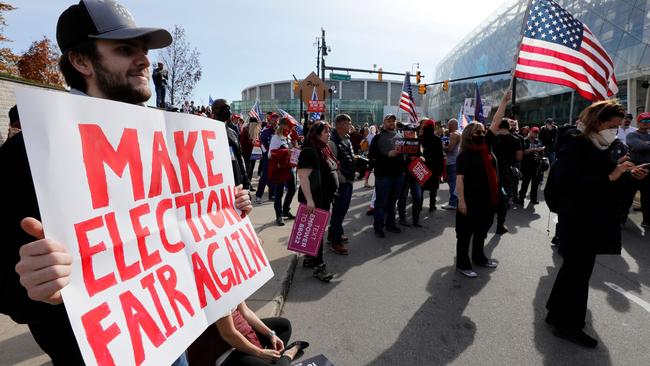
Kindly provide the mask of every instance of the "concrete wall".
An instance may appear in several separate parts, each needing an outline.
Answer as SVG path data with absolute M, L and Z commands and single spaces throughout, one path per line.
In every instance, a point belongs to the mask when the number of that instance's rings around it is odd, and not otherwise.
M 15 100 L 14 90 L 16 86 L 21 86 L 35 88 L 46 88 L 19 81 L 1 76 L 0 77 L 0 145 L 3 144 L 7 137 L 9 125 L 8 111 L 12 106 L 16 104 L 16 98 Z

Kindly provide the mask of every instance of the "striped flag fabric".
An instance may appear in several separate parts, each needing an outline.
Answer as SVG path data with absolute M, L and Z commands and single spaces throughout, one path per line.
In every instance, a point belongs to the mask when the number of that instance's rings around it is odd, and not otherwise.
M 412 89 L 410 79 L 410 73 L 407 72 L 406 74 L 401 93 L 399 105 L 399 108 L 407 112 L 409 119 L 409 124 L 416 124 L 418 120 L 417 116 L 415 103 L 413 99 L 412 93 Z
M 295 125 L 299 125 L 299 124 L 295 118 L 287 112 L 282 109 L 278 108 L 278 110 L 280 114 L 280 118 L 285 118 L 285 117 L 292 121 Z
M 514 73 L 514 77 L 566 86 L 575 90 L 586 99 L 593 101 L 606 99 L 614 95 L 618 92 L 617 82 L 614 73 L 614 65 L 611 59 L 600 43 L 589 28 L 552 0 L 531 0 L 523 31 L 523 36 Z
M 249 114 L 248 112 L 249 117 L 253 117 L 257 119 L 260 122 L 264 119 L 262 118 L 263 114 L 260 105 L 259 100 L 256 100 L 255 104 L 253 106 L 249 112 Z
M 311 121 L 315 121 L 320 120 L 321 114 L 322 113 L 317 112 L 313 112 L 311 113 L 310 113 L 309 117 Z M 314 87 L 312 93 L 311 99 L 312 101 L 317 100 L 319 100 L 316 89 L 316 87 Z

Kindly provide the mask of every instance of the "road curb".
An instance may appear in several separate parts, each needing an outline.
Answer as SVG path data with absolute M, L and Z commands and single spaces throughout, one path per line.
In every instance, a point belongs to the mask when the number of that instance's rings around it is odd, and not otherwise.
M 280 291 L 278 295 L 272 300 L 271 300 L 274 304 L 273 312 L 273 316 L 277 317 L 281 314 L 284 304 L 287 295 L 290 289 L 294 274 L 297 266 L 298 260 L 298 254 L 293 253 L 289 259 L 289 263 L 286 270 L 283 275 Z

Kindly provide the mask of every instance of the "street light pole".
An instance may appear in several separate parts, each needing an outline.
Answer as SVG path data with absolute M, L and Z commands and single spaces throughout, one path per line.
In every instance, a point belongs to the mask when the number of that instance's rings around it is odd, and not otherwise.
M 321 49 L 320 53 L 321 57 L 321 78 L 324 83 L 325 79 L 325 58 L 328 54 L 325 37 L 325 31 L 322 27 L 321 29 L 322 33 L 321 40 L 322 40 L 321 45 Z

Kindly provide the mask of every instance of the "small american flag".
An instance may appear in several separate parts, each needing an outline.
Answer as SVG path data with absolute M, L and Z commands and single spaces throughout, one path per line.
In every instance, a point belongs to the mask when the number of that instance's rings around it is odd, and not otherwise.
M 295 118 L 287 112 L 282 109 L 278 109 L 281 118 L 287 118 L 291 121 L 296 125 L 298 125 L 299 124 Z
M 612 60 L 588 27 L 578 20 L 552 0 L 532 0 L 528 11 L 514 77 L 567 86 L 575 90 L 582 96 L 589 100 L 602 100 L 617 93 L 618 89 Z
M 260 105 L 259 100 L 257 100 L 251 109 L 248 114 L 250 116 L 248 117 L 253 117 L 257 119 L 260 123 L 262 120 L 261 116 L 263 115 L 262 112 Z
M 417 116 L 415 103 L 412 96 L 412 89 L 410 81 L 410 75 L 407 71 L 401 93 L 399 105 L 399 108 L 406 111 L 409 117 L 409 123 L 413 124 L 417 123 Z

